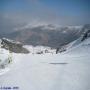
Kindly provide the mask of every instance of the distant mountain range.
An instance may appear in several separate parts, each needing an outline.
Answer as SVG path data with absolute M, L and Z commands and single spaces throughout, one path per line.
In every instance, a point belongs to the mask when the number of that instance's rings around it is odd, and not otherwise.
M 58 25 L 46 24 L 48 25 L 40 25 L 32 26 L 28 25 L 20 28 L 17 28 L 16 31 L 14 31 L 8 34 L 6 34 L 0 37 L 5 37 L 11 39 L 22 42 L 23 44 L 34 45 L 34 46 L 39 45 L 48 46 L 54 48 L 56 48 L 63 45 L 70 43 L 72 41 L 77 39 L 78 38 L 79 38 L 83 31 L 87 30 L 85 29 L 90 29 L 90 25 L 88 24 L 87 24 L 83 26 L 58 26 L 60 25 L 56 26 Z

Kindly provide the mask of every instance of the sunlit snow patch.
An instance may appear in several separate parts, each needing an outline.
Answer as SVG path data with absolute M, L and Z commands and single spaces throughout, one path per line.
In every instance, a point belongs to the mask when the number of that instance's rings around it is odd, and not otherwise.
M 10 70 L 10 68 L 6 68 L 4 69 L 0 69 L 0 75 L 2 75 L 6 73 Z
M 9 67 L 12 61 L 11 53 L 8 53 L 10 52 L 0 48 L 0 75 L 2 75 L 9 71 L 11 69 Z

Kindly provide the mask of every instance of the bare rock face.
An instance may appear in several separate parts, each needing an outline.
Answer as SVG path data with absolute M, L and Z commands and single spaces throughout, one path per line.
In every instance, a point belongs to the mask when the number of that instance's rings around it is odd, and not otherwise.
M 11 40 L 4 38 L 2 38 L 1 46 L 2 45 L 1 47 L 11 51 L 11 52 L 18 53 L 29 53 L 29 51 L 25 48 L 24 48 L 22 43 Z
M 81 36 L 82 39 L 80 40 L 83 41 L 87 38 L 90 37 L 90 30 L 86 30 L 86 32 L 85 30 Z

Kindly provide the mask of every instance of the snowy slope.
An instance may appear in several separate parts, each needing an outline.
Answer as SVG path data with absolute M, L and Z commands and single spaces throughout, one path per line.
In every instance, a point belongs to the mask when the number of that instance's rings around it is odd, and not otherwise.
M 68 44 L 61 47 L 59 51 L 61 54 L 61 52 L 65 52 L 65 53 L 69 51 L 74 49 L 75 48 L 79 47 L 79 46 L 83 48 L 84 49 L 82 46 L 83 45 L 87 47 L 87 45 L 90 45 L 90 30 L 85 30 L 80 37 L 76 40 L 75 40 L 72 42 Z M 85 50 L 87 50 L 86 47 Z M 75 50 L 74 51 L 75 53 Z
M 59 54 L 49 54 L 51 53 L 38 55 L 36 54 L 31 54 L 31 53 L 26 55 L 24 54 L 17 54 L 13 53 L 14 62 L 12 66 L 10 71 L 5 74 L 1 76 L 0 77 L 0 86 L 5 87 L 9 87 L 13 88 L 14 87 L 18 87 L 19 89 L 20 90 L 90 90 L 90 38 L 88 38 L 74 47 L 74 46 L 70 49 L 68 49 L 65 53 Z

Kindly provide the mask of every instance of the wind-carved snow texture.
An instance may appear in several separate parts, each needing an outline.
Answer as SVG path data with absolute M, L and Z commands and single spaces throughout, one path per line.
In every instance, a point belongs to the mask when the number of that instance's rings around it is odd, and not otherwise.
M 51 53 L 43 54 L 23 54 L 17 54 L 13 53 L 13 58 L 14 62 L 10 69 L 10 71 L 5 74 L 4 73 L 1 77 L 0 75 L 0 86 L 8 86 L 12 87 L 16 86 L 19 87 L 19 90 L 90 90 L 90 38 L 88 38 L 74 47 L 72 43 L 72 48 L 69 48 L 66 52 L 59 54 L 49 54 Z

